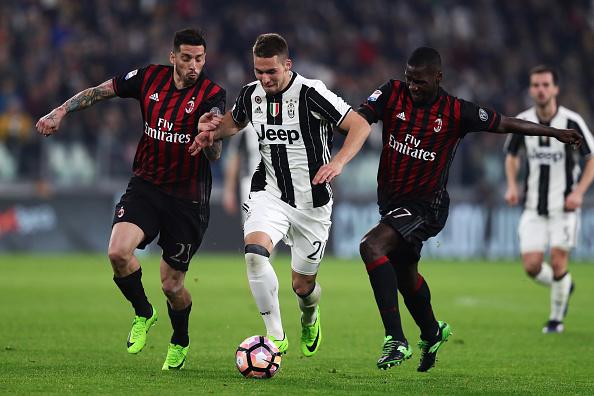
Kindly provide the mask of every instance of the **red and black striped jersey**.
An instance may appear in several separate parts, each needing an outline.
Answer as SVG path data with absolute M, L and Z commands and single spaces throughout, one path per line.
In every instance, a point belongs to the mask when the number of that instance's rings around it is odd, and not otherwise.
M 433 103 L 425 105 L 414 104 L 406 84 L 398 80 L 390 80 L 371 94 L 357 111 L 371 124 L 379 121 L 383 121 L 382 150 L 377 177 L 378 185 L 378 202 L 381 213 L 397 203 L 412 200 L 423 200 L 434 206 L 447 205 L 449 201 L 446 189 L 449 169 L 460 141 L 470 131 L 494 131 L 498 126 L 501 118 L 500 114 L 450 95 L 440 88 L 437 97 Z
M 113 78 L 113 83 L 116 95 L 123 98 L 134 98 L 139 101 L 143 120 L 143 132 L 137 148 L 133 164 L 133 174 L 154 184 L 170 195 L 206 204 L 209 202 L 212 183 L 210 165 L 203 152 L 192 158 L 188 152 L 188 148 L 197 132 L 198 121 L 200 116 L 214 107 L 218 107 L 222 114 L 225 110 L 225 90 L 201 73 L 196 83 L 192 86 L 181 89 L 176 88 L 173 79 L 173 66 L 151 65 Z

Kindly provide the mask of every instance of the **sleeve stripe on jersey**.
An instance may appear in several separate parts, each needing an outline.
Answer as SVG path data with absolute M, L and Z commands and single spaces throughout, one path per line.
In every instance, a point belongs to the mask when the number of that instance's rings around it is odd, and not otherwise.
M 114 78 L 116 77 L 112 78 L 112 85 L 114 89 L 115 95 L 118 96 L 119 96 L 116 82 L 116 78 Z
M 324 111 L 326 115 L 327 120 L 337 125 L 343 118 L 340 113 L 333 105 L 314 89 L 313 90 L 311 86 L 307 91 L 306 96 L 307 98 L 307 93 L 312 93 L 308 96 L 311 99 L 312 103 L 316 105 L 318 109 Z M 345 113 L 345 115 L 350 111 L 350 107 Z
M 511 133 L 508 135 L 504 144 L 504 153 L 513 155 L 517 155 L 523 142 L 524 138 L 523 136 Z
M 594 151 L 594 139 L 590 131 L 584 121 L 581 117 L 573 117 L 572 121 L 577 124 L 577 129 L 580 134 L 584 137 L 584 142 L 585 146 L 582 147 L 581 150 L 585 155 L 591 155 Z
M 239 95 L 240 99 L 238 97 L 238 103 L 242 103 L 243 104 L 244 112 L 246 112 L 246 116 L 247 120 L 245 121 L 249 121 L 251 117 L 251 114 L 247 114 L 246 97 L 249 93 L 250 97 L 256 87 L 256 85 L 248 85 L 243 88 Z M 232 117 L 234 122 L 238 125 L 243 125 L 244 123 L 239 121 L 238 118 L 237 120 L 239 110 L 236 106 L 233 112 L 232 110 Z M 253 87 L 253 89 L 249 88 Z

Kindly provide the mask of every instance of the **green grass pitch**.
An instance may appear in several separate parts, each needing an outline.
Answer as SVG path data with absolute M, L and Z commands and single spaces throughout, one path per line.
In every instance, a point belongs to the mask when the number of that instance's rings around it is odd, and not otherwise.
M 132 310 L 114 285 L 106 257 L 99 255 L 58 255 L 54 256 L 0 255 L 0 393 L 83 394 L 261 394 L 265 395 L 308 394 L 594 394 L 594 264 L 574 263 L 571 267 L 576 285 L 563 335 L 543 335 L 540 330 L 549 313 L 548 289 L 535 284 L 525 276 L 518 262 L 465 262 L 424 260 L 420 267 L 432 290 L 433 306 L 438 318 L 451 324 L 454 334 L 439 352 L 437 366 L 427 373 L 416 373 L 419 355 L 416 345 L 418 331 L 408 313 L 402 313 L 405 332 L 415 351 L 412 359 L 388 371 L 380 371 L 374 366 L 381 347 L 383 332 L 364 267 L 360 262 L 326 258 L 322 264 L 319 279 L 323 289 L 321 308 L 324 340 L 317 355 L 311 358 L 301 356 L 298 343 L 300 331 L 298 307 L 290 286 L 290 266 L 288 257 L 279 255 L 274 264 L 279 276 L 282 315 L 290 346 L 277 376 L 270 380 L 245 380 L 234 366 L 234 349 L 246 336 L 263 333 L 264 327 L 250 293 L 241 255 L 198 255 L 192 261 L 186 283 L 193 297 L 193 308 L 190 321 L 191 348 L 186 368 L 180 372 L 161 372 L 171 329 L 159 281 L 157 257 L 142 257 L 145 290 L 161 317 L 149 334 L 146 349 L 136 356 L 127 354 L 125 344 L 132 318 Z

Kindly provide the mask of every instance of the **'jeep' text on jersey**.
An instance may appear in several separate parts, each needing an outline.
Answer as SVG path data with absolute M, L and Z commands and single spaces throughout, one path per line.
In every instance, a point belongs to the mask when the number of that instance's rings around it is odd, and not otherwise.
M 581 172 L 579 156 L 590 157 L 594 151 L 594 140 L 586 124 L 580 115 L 560 105 L 558 111 L 547 125 L 562 129 L 576 129 L 584 138 L 582 145 L 577 150 L 553 138 L 536 136 L 508 135 L 505 146 L 505 151 L 510 154 L 517 155 L 521 148 L 525 148 L 528 167 L 525 188 L 525 208 L 535 210 L 541 215 L 547 215 L 551 212 L 564 210 L 565 197 L 570 194 L 578 182 Z M 532 122 L 539 123 L 535 108 L 533 107 L 521 113 L 516 117 Z
M 323 206 L 331 200 L 332 192 L 329 183 L 312 185 L 312 181 L 319 168 L 330 161 L 332 142 L 332 125 L 339 125 L 351 108 L 345 101 L 326 88 L 322 81 L 306 79 L 294 72 L 291 80 L 286 88 L 277 94 L 267 95 L 259 81 L 253 82 L 243 87 L 238 96 L 232 111 L 233 120 L 240 125 L 250 121 L 257 134 L 260 150 L 261 160 L 252 179 L 251 192 L 266 190 L 295 208 L 307 208 Z

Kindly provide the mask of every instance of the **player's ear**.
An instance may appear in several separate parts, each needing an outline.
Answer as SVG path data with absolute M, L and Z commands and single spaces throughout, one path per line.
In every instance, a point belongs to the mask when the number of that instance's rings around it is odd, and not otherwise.
M 441 70 L 440 70 L 436 72 L 436 80 L 438 84 L 440 84 L 443 78 L 443 74 Z
M 171 51 L 170 54 L 169 59 L 171 64 L 174 65 L 175 63 L 175 56 L 174 51 Z
M 288 58 L 287 58 L 284 63 L 285 68 L 288 70 L 290 70 L 292 67 L 292 60 Z

